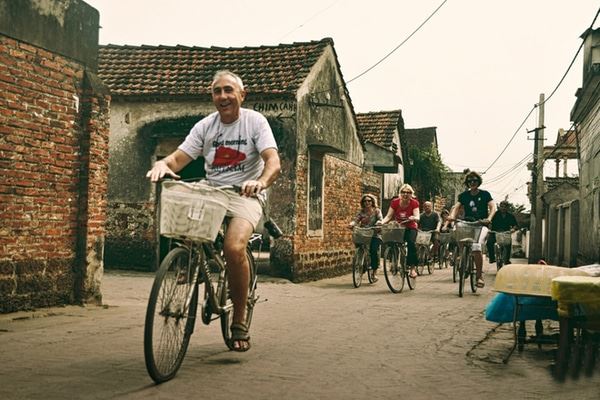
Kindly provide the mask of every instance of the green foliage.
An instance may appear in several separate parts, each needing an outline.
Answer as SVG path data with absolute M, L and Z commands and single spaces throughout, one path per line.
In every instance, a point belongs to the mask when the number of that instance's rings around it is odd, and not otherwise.
M 433 199 L 434 196 L 444 193 L 445 187 L 445 175 L 449 170 L 443 163 L 437 150 L 433 145 L 428 149 L 420 149 L 416 147 L 411 148 L 408 153 L 409 157 L 409 165 L 407 177 L 407 182 L 413 186 L 416 194 L 420 199 L 425 200 Z

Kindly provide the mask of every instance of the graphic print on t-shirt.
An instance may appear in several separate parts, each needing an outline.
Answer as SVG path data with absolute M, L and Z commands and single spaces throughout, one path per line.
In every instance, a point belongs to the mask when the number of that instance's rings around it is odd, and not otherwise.
M 233 166 L 238 164 L 246 158 L 245 154 L 235 149 L 223 146 L 221 146 L 216 149 L 215 156 L 213 162 L 213 167 Z
M 474 200 L 471 200 L 469 204 L 469 205 L 471 209 L 473 214 L 477 214 L 478 209 L 477 208 L 476 204 Z
M 240 151 L 239 150 L 241 145 L 247 145 L 247 140 L 239 138 L 236 140 L 218 140 L 223 135 L 221 134 L 213 142 L 212 147 L 216 148 L 212 164 L 212 168 L 216 171 L 222 172 L 234 170 L 235 169 L 243 171 L 243 166 L 238 165 L 246 159 L 246 154 Z M 232 147 L 227 146 L 237 146 L 237 149 Z

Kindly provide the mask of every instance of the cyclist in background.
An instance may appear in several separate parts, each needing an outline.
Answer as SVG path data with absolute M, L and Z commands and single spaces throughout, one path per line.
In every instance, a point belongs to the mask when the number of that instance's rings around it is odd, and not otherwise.
M 431 237 L 431 243 L 433 244 L 433 248 L 431 254 L 437 256 L 439 247 L 439 233 L 441 225 L 441 219 L 439 214 L 433 210 L 433 204 L 429 201 L 425 201 L 423 204 L 423 212 L 420 214 L 419 227 L 422 231 L 433 231 Z
M 371 194 L 364 194 L 361 198 L 360 204 L 361 208 L 354 219 L 349 225 L 350 228 L 357 226 L 364 228 L 373 227 L 377 225 L 382 219 L 382 213 L 378 206 L 377 200 L 375 196 Z M 379 249 L 381 241 L 381 237 L 379 233 L 375 233 L 370 244 L 370 261 L 373 274 L 373 283 L 377 281 L 378 279 L 376 275 L 379 264 Z
M 229 274 L 229 283 L 233 305 L 232 344 L 233 351 L 247 351 L 250 347 L 250 338 L 244 317 L 247 302 L 248 284 L 250 275 L 248 261 L 246 257 L 246 246 L 262 215 L 262 207 L 257 196 L 264 196 L 263 190 L 269 187 L 277 177 L 281 167 L 275 139 L 266 118 L 258 112 L 241 107 L 246 95 L 243 83 L 240 77 L 231 71 L 221 70 L 214 75 L 211 85 L 212 100 L 217 112 L 212 113 L 195 124 L 179 148 L 163 159 L 156 162 L 147 175 L 153 183 L 167 176 L 179 179 L 177 173 L 193 160 L 201 156 L 205 159 L 206 178 L 210 184 L 217 186 L 233 185 L 241 187 L 241 193 L 226 191 L 231 201 L 226 215 L 230 218 L 224 241 L 224 254 Z
M 486 238 L 488 230 L 488 226 L 496 211 L 496 207 L 491 195 L 488 191 L 479 188 L 482 183 L 482 178 L 476 171 L 470 171 L 465 177 L 464 183 L 467 189 L 458 196 L 458 201 L 452 208 L 444 227 L 450 222 L 455 221 L 461 210 L 464 212 L 464 220 L 479 221 L 484 225 L 481 230 L 479 238 L 474 238 L 474 242 L 472 248 L 476 269 L 477 287 L 482 288 L 485 286 L 482 270 L 483 259 L 482 254 L 482 246 Z
M 506 231 L 515 232 L 518 228 L 518 224 L 514 215 L 508 211 L 509 204 L 506 200 L 499 203 L 498 212 L 496 212 L 491 220 L 491 230 L 495 232 L 508 232 Z M 494 247 L 496 241 L 495 233 L 490 233 L 487 239 L 487 248 L 490 263 L 496 263 Z M 510 259 L 506 260 L 506 264 L 510 264 Z
M 400 188 L 400 197 L 394 199 L 391 203 L 386 216 L 380 223 L 385 224 L 394 220 L 402 224 L 405 228 L 405 240 L 407 244 L 407 264 L 410 269 L 410 278 L 417 278 L 416 268 L 418 261 L 416 246 L 416 240 L 419 218 L 419 203 L 414 196 L 414 189 L 408 184 L 403 184 Z

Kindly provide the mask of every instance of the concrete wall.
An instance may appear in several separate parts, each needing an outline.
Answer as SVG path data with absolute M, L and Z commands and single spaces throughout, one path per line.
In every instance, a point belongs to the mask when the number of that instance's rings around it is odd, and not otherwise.
M 596 96 L 593 106 L 580 126 L 580 160 L 581 164 L 580 173 L 580 221 L 579 241 L 580 264 L 586 264 L 600 262 L 600 96 Z
M 61 55 L 66 50 L 59 44 L 66 40 L 81 44 L 82 49 L 97 46 L 97 35 L 66 29 L 75 26 L 90 28 L 98 25 L 98 13 L 81 2 L 23 1 L 19 2 L 1 1 L 0 9 L 0 114 L 0 313 L 61 304 L 101 301 L 100 283 L 102 279 L 108 148 L 108 117 L 110 98 L 106 89 L 84 63 Z M 33 31 L 45 32 L 43 47 L 30 43 L 32 33 L 23 33 L 19 26 L 30 26 Z M 59 19 L 65 31 L 55 31 Z
M 95 72 L 97 68 L 97 64 L 99 25 L 99 12 L 81 0 L 0 0 L 0 31 L 5 35 L 33 45 L 40 48 L 49 49 L 54 53 L 75 60 Z

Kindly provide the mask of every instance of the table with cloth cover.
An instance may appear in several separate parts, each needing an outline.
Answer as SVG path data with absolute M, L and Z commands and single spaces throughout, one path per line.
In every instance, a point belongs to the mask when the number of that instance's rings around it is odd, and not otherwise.
M 581 366 L 588 375 L 593 372 L 596 355 L 600 340 L 600 265 L 581 267 L 593 276 L 561 276 L 552 280 L 551 291 L 552 299 L 557 302 L 557 310 L 559 318 L 560 334 L 555 370 L 557 377 L 564 378 L 568 367 L 574 377 L 578 375 Z
M 588 272 L 575 268 L 568 268 L 549 265 L 535 264 L 509 264 L 498 271 L 494 285 L 494 290 L 498 292 L 486 307 L 486 320 L 503 323 L 511 322 L 513 326 L 514 343 L 509 352 L 503 360 L 506 364 L 517 346 L 521 350 L 525 341 L 524 332 L 526 320 L 536 320 L 536 337 L 541 337 L 541 320 L 546 319 L 558 320 L 557 303 L 552 297 L 552 279 L 563 276 L 589 276 Z M 517 330 L 517 322 L 521 322 L 521 335 Z

